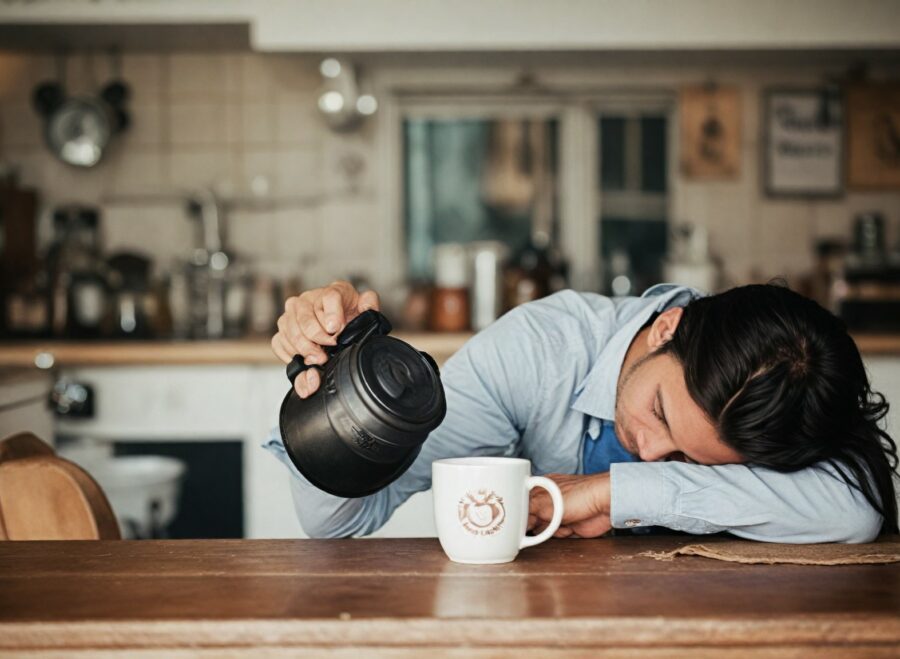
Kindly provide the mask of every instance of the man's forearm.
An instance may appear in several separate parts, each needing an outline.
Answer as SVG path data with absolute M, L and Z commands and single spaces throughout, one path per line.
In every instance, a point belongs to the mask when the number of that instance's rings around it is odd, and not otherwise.
M 829 466 L 813 467 L 791 473 L 784 473 L 743 465 L 704 466 L 673 462 L 615 463 L 611 469 L 611 521 L 614 528 L 656 525 L 697 534 L 704 534 L 727 531 L 744 538 L 774 542 L 799 543 L 828 542 L 865 542 L 873 540 L 880 530 L 882 518 L 868 503 L 860 492 L 844 483 Z
M 358 533 L 357 522 L 362 510 L 366 505 L 364 499 L 345 499 L 331 495 L 316 488 L 298 471 L 288 457 L 277 431 L 273 432 L 263 446 L 288 468 L 291 491 L 296 514 L 302 528 L 310 537 L 321 538 L 347 537 Z

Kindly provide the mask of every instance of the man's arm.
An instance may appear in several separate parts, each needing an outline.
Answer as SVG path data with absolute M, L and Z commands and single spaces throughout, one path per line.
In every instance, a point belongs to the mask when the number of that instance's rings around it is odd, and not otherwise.
M 384 489 L 366 497 L 346 499 L 325 493 L 308 482 L 292 464 L 286 453 L 277 428 L 264 445 L 290 469 L 293 500 L 300 523 L 306 533 L 313 537 L 341 537 L 366 535 L 375 531 L 388 521 L 394 510 L 413 494 L 431 487 L 431 462 L 444 458 L 483 455 L 502 455 L 514 451 L 534 397 L 540 390 L 540 363 L 530 351 L 523 349 L 533 331 L 526 318 L 527 310 L 519 308 L 511 311 L 471 339 L 446 362 L 441 374 L 447 402 L 447 414 L 442 424 L 429 435 L 418 457 L 404 475 Z
M 705 534 L 726 531 L 743 538 L 762 541 L 792 543 L 841 542 L 856 543 L 872 541 L 879 534 L 882 518 L 857 489 L 846 484 L 830 465 L 824 464 L 789 473 L 745 465 L 704 466 L 675 462 L 615 463 L 611 468 L 611 501 L 610 516 L 613 527 L 622 528 L 656 525 L 697 534 Z

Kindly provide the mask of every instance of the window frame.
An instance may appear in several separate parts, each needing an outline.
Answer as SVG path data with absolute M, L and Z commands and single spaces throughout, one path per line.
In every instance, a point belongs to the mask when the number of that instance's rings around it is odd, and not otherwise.
M 373 76 L 373 88 L 379 99 L 375 143 L 379 212 L 384 230 L 378 249 L 375 279 L 382 288 L 396 286 L 406 281 L 407 263 L 404 229 L 403 120 L 408 117 L 423 118 L 538 118 L 555 117 L 559 123 L 558 185 L 559 203 L 559 245 L 570 261 L 570 284 L 574 289 L 588 291 L 602 290 L 600 227 L 601 192 L 599 182 L 599 120 L 603 113 L 648 111 L 662 113 L 668 120 L 667 212 L 672 206 L 674 174 L 677 163 L 677 111 L 675 91 L 663 88 L 649 90 L 575 86 L 516 88 L 516 72 L 491 70 L 423 70 L 410 71 L 382 71 Z

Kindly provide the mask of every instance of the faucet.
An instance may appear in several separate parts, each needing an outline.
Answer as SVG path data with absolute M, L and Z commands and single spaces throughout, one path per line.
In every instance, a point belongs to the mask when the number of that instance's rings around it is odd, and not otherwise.
M 192 218 L 198 220 L 199 226 L 200 245 L 194 249 L 199 252 L 204 263 L 213 261 L 218 254 L 221 261 L 224 256 L 227 264 L 227 258 L 224 254 L 225 250 L 226 234 L 225 219 L 221 203 L 213 189 L 209 187 L 200 189 L 188 198 L 187 213 Z

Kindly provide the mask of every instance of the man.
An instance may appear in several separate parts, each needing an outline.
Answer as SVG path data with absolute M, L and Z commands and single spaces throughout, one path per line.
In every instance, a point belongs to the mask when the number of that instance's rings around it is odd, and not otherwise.
M 596 537 L 616 528 L 661 526 L 694 534 L 728 531 L 740 537 L 777 542 L 866 542 L 883 532 L 897 531 L 897 507 L 892 476 L 897 458 L 895 442 L 877 425 L 887 411 L 887 402 L 871 390 L 857 348 L 839 320 L 810 300 L 774 284 L 745 286 L 706 298 L 689 288 L 662 283 L 637 298 L 613 298 L 567 290 L 514 309 L 474 337 L 446 362 L 442 372 L 448 410 L 443 423 L 431 433 L 411 468 L 387 488 L 361 499 L 340 499 L 316 489 L 292 466 L 276 431 L 266 445 L 293 471 L 292 490 L 301 526 L 313 537 L 359 536 L 376 531 L 411 494 L 430 488 L 432 460 L 473 455 L 521 456 L 530 459 L 536 474 L 548 474 L 562 487 L 566 510 L 557 537 Z M 358 293 L 348 282 L 337 282 L 288 300 L 271 347 L 285 363 L 298 353 L 309 363 L 325 363 L 324 345 L 332 345 L 346 322 L 379 303 L 375 292 Z M 534 492 L 528 528 L 539 532 L 552 516 L 548 496 Z M 320 386 L 317 370 L 311 368 L 296 379 L 295 389 L 303 398 Z

